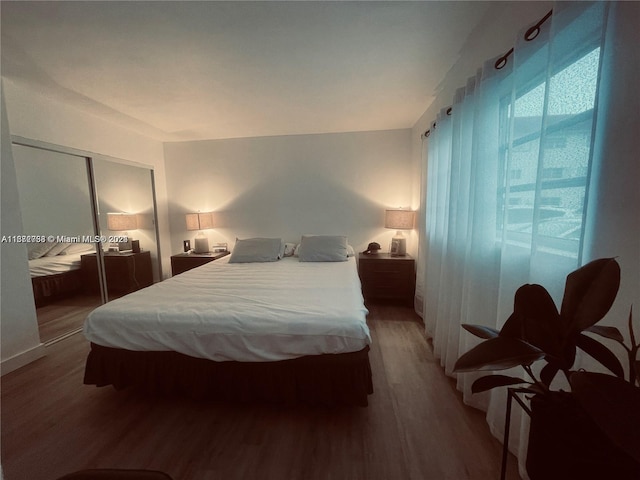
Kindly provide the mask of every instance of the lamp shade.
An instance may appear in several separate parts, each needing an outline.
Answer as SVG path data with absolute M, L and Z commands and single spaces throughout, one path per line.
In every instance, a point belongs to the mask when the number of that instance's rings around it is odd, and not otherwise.
M 186 214 L 186 222 L 187 230 L 199 230 L 210 229 L 214 228 L 213 213 L 209 212 L 207 213 L 192 213 Z
M 137 217 L 135 214 L 121 213 L 107 213 L 107 225 L 109 230 L 116 231 L 124 231 L 133 230 L 137 229 Z
M 415 212 L 410 210 L 394 209 L 387 209 L 385 212 L 385 228 L 400 230 L 410 230 L 414 228 Z

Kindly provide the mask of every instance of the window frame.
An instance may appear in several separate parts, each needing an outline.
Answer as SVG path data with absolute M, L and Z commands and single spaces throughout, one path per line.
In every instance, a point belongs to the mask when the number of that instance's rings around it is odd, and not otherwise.
M 595 92 L 592 108 L 540 128 L 536 131 L 513 139 L 512 120 L 515 101 L 544 84 L 544 96 L 548 95 L 549 82 L 551 78 L 578 62 L 594 51 L 598 50 L 598 71 L 601 71 L 603 49 L 600 43 L 587 41 L 576 59 L 575 51 L 567 55 L 566 60 L 556 65 L 552 72 L 541 72 L 515 92 L 509 92 L 500 98 L 498 130 L 499 146 L 498 186 L 496 194 L 496 239 L 498 243 L 504 243 L 514 246 L 526 246 L 533 245 L 534 249 L 562 256 L 581 259 L 586 210 L 589 196 L 589 182 L 591 174 L 593 155 L 594 134 L 597 117 L 597 105 L 600 80 L 600 74 L 596 79 Z M 521 232 L 510 230 L 506 222 L 509 208 L 519 206 L 509 204 L 508 193 L 533 192 L 536 199 L 532 207 L 534 217 L 538 215 L 541 207 L 548 207 L 541 203 L 541 194 L 546 190 L 573 187 L 584 188 L 579 238 L 566 238 L 538 233 L 538 222 L 534 219 L 531 224 L 531 232 Z M 590 121 L 591 127 L 586 174 L 568 178 L 545 178 L 543 174 L 544 166 L 540 162 L 545 139 L 585 122 Z M 514 149 L 521 148 L 520 153 L 532 150 L 531 143 L 537 141 L 537 167 L 536 182 L 511 186 L 512 179 L 510 173 L 513 168 L 511 161 Z M 541 123 L 545 118 L 546 112 L 542 113 Z

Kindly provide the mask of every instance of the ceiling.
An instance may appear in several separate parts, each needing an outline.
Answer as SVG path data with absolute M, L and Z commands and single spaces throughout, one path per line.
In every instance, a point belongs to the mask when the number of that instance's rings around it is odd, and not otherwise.
M 210 2 L 15 2 L 1 1 L 2 38 L 2 76 L 129 129 L 162 141 L 173 141 L 411 128 L 432 102 L 438 85 L 457 59 L 464 42 L 489 9 L 493 2 L 434 1 L 410 2 Z

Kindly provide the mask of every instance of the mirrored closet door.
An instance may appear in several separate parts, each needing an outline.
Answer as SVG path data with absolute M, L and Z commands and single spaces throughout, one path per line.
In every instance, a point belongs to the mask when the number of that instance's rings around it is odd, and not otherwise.
M 161 279 L 153 177 L 153 170 L 147 167 L 104 157 L 85 156 L 72 150 L 35 142 L 31 145 L 24 141 L 13 145 L 24 235 L 32 237 L 27 249 L 41 342 L 47 344 L 80 329 L 88 313 L 101 304 L 150 285 Z
M 93 166 L 99 214 L 99 227 L 101 235 L 108 240 L 104 245 L 104 263 L 108 298 L 113 299 L 150 285 L 161 278 L 158 256 L 158 248 L 154 200 L 153 171 L 141 166 L 120 163 L 102 158 L 93 160 Z
M 82 256 L 96 253 L 96 244 L 90 240 L 96 235 L 91 197 L 88 158 L 20 145 L 13 145 L 13 151 L 23 225 L 23 234 L 31 238 L 27 245 L 29 269 L 31 276 L 41 342 L 45 343 L 81 327 L 87 313 L 103 302 L 99 291 L 87 291 L 84 287 L 87 277 L 81 268 Z M 98 272 L 90 281 L 98 283 Z

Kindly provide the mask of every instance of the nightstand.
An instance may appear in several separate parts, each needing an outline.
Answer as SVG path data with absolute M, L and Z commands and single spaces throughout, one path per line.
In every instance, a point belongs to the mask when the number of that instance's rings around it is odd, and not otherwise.
M 151 285 L 153 280 L 151 256 L 149 251 L 134 253 L 120 253 L 104 252 L 104 262 L 108 294 L 113 295 L 126 294 Z M 99 288 L 96 253 L 81 255 L 81 268 L 85 281 L 85 288 L 91 292 L 98 292 Z
M 231 253 L 227 251 L 225 252 L 215 252 L 199 254 L 200 253 L 182 253 L 171 256 L 171 263 L 172 275 L 174 276 L 184 272 L 228 255 Z
M 396 301 L 412 305 L 415 292 L 415 260 L 410 255 L 394 257 L 387 253 L 367 254 L 359 253 L 358 269 L 364 297 L 368 301 Z

